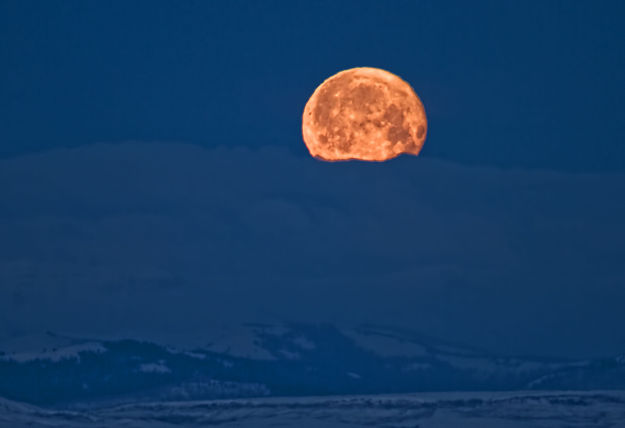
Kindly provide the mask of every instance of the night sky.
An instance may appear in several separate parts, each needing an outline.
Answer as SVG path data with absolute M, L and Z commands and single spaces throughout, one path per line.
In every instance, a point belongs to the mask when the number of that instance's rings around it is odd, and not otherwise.
M 397 325 L 499 352 L 542 355 L 608 355 L 625 351 L 625 162 L 625 3 L 618 1 L 173 1 L 0 1 L 0 339 L 46 329 L 88 336 L 144 337 L 172 341 L 193 341 L 206 329 L 219 324 L 263 320 Z M 326 163 L 310 158 L 301 137 L 301 117 L 306 100 L 324 79 L 343 69 L 360 66 L 380 67 L 407 80 L 423 100 L 428 118 L 428 137 L 419 157 L 406 156 L 384 163 Z

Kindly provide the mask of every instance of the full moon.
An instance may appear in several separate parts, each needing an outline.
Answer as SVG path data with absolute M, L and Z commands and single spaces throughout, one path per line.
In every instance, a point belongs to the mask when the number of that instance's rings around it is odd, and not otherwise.
M 316 158 L 328 161 L 350 160 L 385 161 L 403 154 L 418 155 L 423 145 L 427 130 L 427 120 L 422 102 L 408 83 L 390 72 L 378 68 L 360 67 L 342 71 L 330 77 L 317 87 L 304 108 L 302 127 L 303 139 L 311 155 Z

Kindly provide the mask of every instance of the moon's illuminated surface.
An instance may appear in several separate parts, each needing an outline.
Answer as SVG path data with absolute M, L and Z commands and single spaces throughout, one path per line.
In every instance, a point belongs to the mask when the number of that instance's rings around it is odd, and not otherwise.
M 427 121 L 423 105 L 410 85 L 397 76 L 387 71 L 375 68 L 361 67 L 342 71 L 325 80 L 314 92 L 305 106 L 302 126 L 303 138 L 312 156 L 329 161 L 356 159 L 370 161 L 385 161 L 404 153 L 418 155 L 423 145 L 427 130 Z

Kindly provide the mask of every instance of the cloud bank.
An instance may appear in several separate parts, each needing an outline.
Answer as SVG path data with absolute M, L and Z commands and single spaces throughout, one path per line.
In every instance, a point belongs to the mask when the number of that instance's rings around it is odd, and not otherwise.
M 203 332 L 218 325 L 247 321 L 299 321 L 394 324 L 502 352 L 585 355 L 619 352 L 625 348 L 625 312 L 621 310 L 625 295 L 625 175 L 617 174 L 596 175 L 467 167 L 425 158 L 403 157 L 387 163 L 324 163 L 275 148 L 256 150 L 232 148 L 203 149 L 192 145 L 127 143 L 119 145 L 98 144 L 70 150 L 57 150 L 0 161 L 0 338 L 47 329 L 85 335 L 138 336 L 181 343 L 202 340 Z

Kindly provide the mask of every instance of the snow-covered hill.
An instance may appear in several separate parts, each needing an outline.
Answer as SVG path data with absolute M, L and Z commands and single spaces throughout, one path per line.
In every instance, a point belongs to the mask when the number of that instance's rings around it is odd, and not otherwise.
M 625 389 L 625 362 L 622 357 L 576 361 L 552 359 L 503 357 L 464 347 L 449 344 L 413 333 L 385 327 L 369 326 L 348 329 L 327 325 L 290 324 L 286 325 L 248 324 L 208 334 L 202 346 L 186 349 L 135 340 L 82 340 L 51 334 L 4 342 L 0 347 L 0 395 L 15 400 L 46 405 L 62 405 L 93 402 L 119 403 L 152 400 L 183 400 L 272 396 L 393 393 L 425 391 L 512 390 L 552 390 Z

